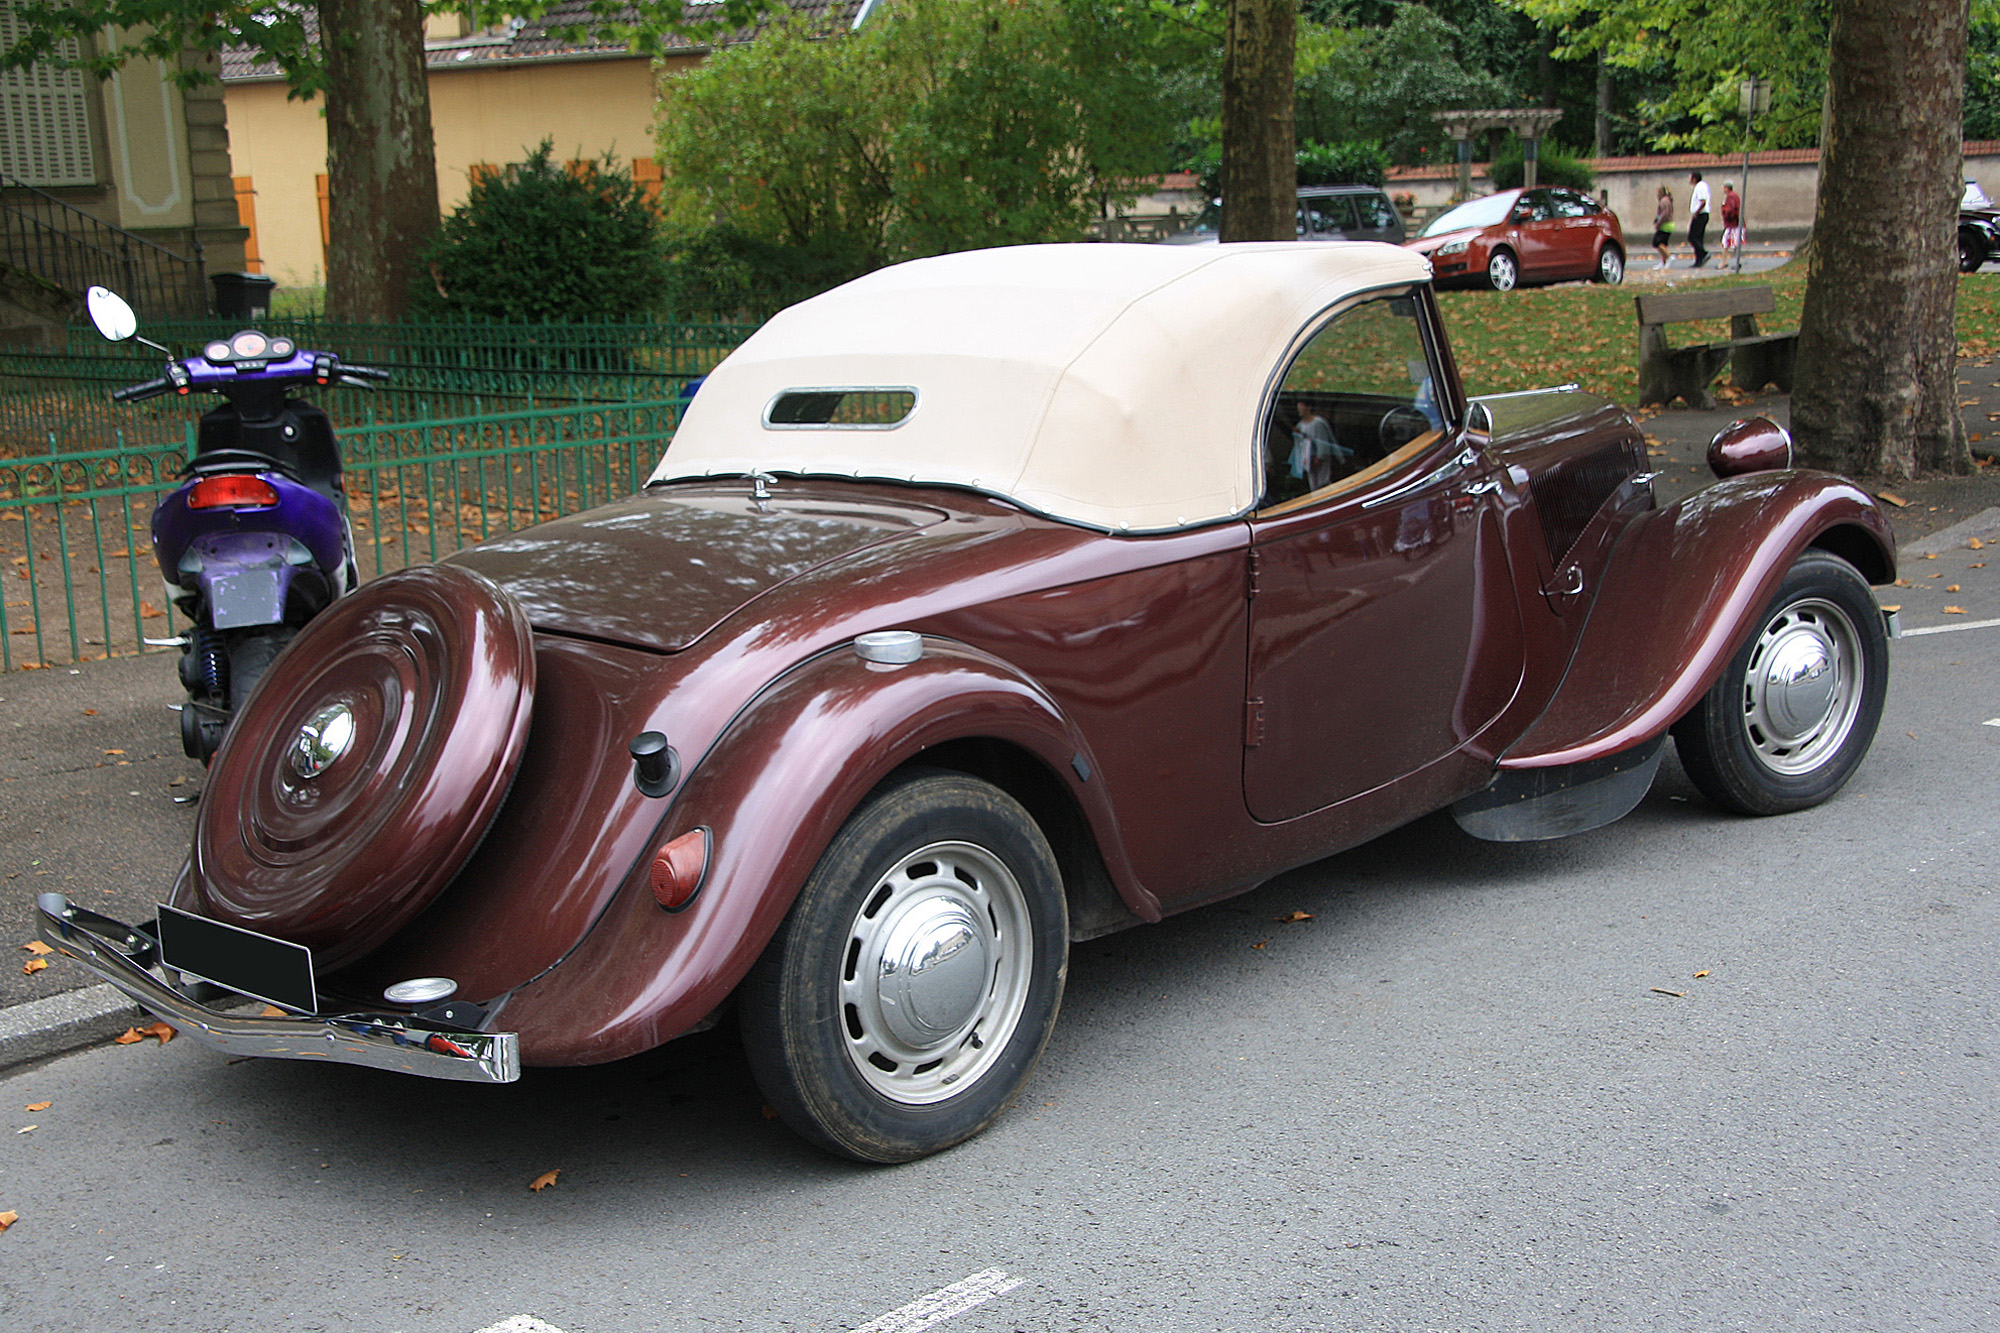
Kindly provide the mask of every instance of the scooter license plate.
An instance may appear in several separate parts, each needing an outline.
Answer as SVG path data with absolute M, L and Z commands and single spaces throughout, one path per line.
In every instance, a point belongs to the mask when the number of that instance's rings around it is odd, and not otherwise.
M 304 1015 L 317 1012 L 316 982 L 310 949 L 291 942 L 211 920 L 162 904 L 157 923 L 162 965 L 188 976 Z

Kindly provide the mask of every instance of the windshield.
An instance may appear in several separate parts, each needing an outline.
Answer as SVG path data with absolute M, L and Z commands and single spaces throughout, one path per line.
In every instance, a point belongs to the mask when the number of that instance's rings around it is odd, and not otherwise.
M 1506 192 L 1469 201 L 1445 212 L 1432 221 L 1421 234 L 1431 236 L 1462 229 L 1487 227 L 1504 222 L 1509 215 L 1512 205 L 1518 196 L 1516 192 Z

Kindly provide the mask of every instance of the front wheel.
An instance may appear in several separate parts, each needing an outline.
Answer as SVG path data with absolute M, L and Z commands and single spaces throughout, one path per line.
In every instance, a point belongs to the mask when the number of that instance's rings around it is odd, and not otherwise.
M 1715 685 L 1674 727 L 1676 745 L 1687 773 L 1704 795 L 1721 807 L 1744 814 L 1767 815 L 1804 809 L 1827 800 L 1844 785 L 1866 755 L 1882 714 L 1888 675 L 1887 635 L 1882 615 L 1865 580 L 1850 564 L 1823 551 L 1806 551 L 1792 567 L 1750 639 L 1732 659 Z
M 1976 272 L 1986 261 L 1986 248 L 1981 238 L 1975 234 L 1961 231 L 1958 235 L 1958 246 L 1959 268 L 1962 273 Z
M 815 868 L 786 919 L 743 986 L 740 1021 L 747 1057 L 765 1096 L 795 1132 L 836 1153 L 866 1162 L 902 1162 L 941 1150 L 980 1132 L 1006 1108 L 1034 1068 L 1054 1023 L 1066 975 L 1067 917 L 1059 871 L 1044 836 L 1020 803 L 988 784 L 955 772 L 915 771 L 880 789 L 851 817 Z
M 1595 275 L 1597 281 L 1607 285 L 1617 285 L 1621 283 L 1625 272 L 1624 257 L 1621 250 L 1616 245 L 1606 245 L 1599 255 Z
M 1496 291 L 1511 291 L 1517 286 L 1519 279 L 1518 263 L 1512 251 L 1501 249 L 1493 252 L 1489 259 L 1486 276 L 1489 287 Z

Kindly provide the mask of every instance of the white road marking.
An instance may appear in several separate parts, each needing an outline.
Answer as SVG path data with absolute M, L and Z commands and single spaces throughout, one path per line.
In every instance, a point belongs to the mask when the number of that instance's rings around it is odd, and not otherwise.
M 1900 637 L 1907 638 L 1933 634 L 1985 628 L 2000 627 L 2000 619 L 1985 620 L 1902 629 Z
M 929 1293 L 858 1328 L 853 1333 L 918 1333 L 1021 1285 L 1023 1280 L 998 1269 L 989 1269 L 951 1285 Z
M 477 1331 L 477 1333 L 563 1333 L 563 1331 L 533 1316 L 524 1314 L 513 1316 L 493 1325 Z

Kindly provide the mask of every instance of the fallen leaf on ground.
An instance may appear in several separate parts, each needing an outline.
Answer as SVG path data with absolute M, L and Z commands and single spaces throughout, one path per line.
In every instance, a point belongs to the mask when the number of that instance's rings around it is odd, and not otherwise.
M 15 1131 L 17 1135 L 24 1134 L 35 1131 L 39 1126 L 31 1124 L 19 1128 Z
M 24 1109 L 29 1112 L 36 1113 L 48 1109 L 52 1106 L 52 1102 L 48 1101 L 45 1101 L 27 1105 Z
M 0 1213 L 0 1233 L 4 1233 L 9 1228 L 18 1220 L 18 1213 L 10 1210 Z
M 1934 560 L 1938 558 L 1937 554 L 1933 552 L 1934 553 L 1926 553 L 1923 558 L 1927 560 Z
M 22 945 L 21 949 L 37 957 L 45 956 L 53 952 L 52 948 L 39 939 L 34 939 Z
M 1301 910 L 1295 910 L 1274 919 L 1280 923 L 1288 924 L 1306 921 L 1313 919 L 1312 914 Z
M 1949 593 L 1957 593 L 1961 591 L 1961 585 L 1958 584 L 1946 585 L 1944 590 Z
M 266 1004 L 259 1014 L 258 1017 L 275 1017 L 279 1018 L 286 1017 L 286 1011 L 272 1005 Z
M 164 1022 L 156 1022 L 143 1028 L 129 1028 L 123 1034 L 113 1039 L 116 1044 L 132 1044 L 142 1041 L 149 1036 L 155 1038 L 163 1045 L 172 1039 L 176 1031 Z
M 1885 612 L 1896 612 L 1902 609 L 1901 604 L 1881 604 L 1880 609 Z
M 1877 492 L 1877 498 L 1898 507 L 1908 507 L 1910 502 L 1888 491 Z
M 10 632 L 15 635 L 31 635 L 37 633 L 37 627 L 32 621 L 23 625 L 18 625 L 11 628 Z
M 1675 998 L 1685 998 L 1685 993 L 1666 989 L 1658 987 L 1651 987 L 1651 992 Z
M 94 716 L 98 714 L 98 710 L 91 708 L 82 710 L 83 716 Z
M 150 619 L 163 618 L 166 613 L 143 599 L 140 603 L 140 614 L 143 619 Z
M 24 963 L 22 970 L 24 974 L 31 975 L 46 969 L 49 965 L 46 959 L 36 958 Z
M 127 752 L 123 749 L 106 749 L 101 752 L 108 756 L 119 755 L 123 755 Z
M 1702 979 L 1708 977 L 1711 973 L 1707 970 L 1701 970 L 1693 974 L 1695 979 Z
M 1969 549 L 1976 550 L 1983 549 L 1985 544 L 1979 537 L 1973 537 L 1969 539 L 1967 544 Z
M 531 1191 L 539 1192 L 554 1184 L 560 1173 L 560 1167 L 545 1172 L 534 1179 L 528 1187 Z
M 1965 608 L 1958 606 L 1947 606 L 1943 608 L 1943 614 L 1956 614 L 1961 615 L 1968 614 Z
M 1250 947 L 1256 950 L 1264 950 L 1267 946 L 1270 940 L 1266 939 L 1253 943 Z

